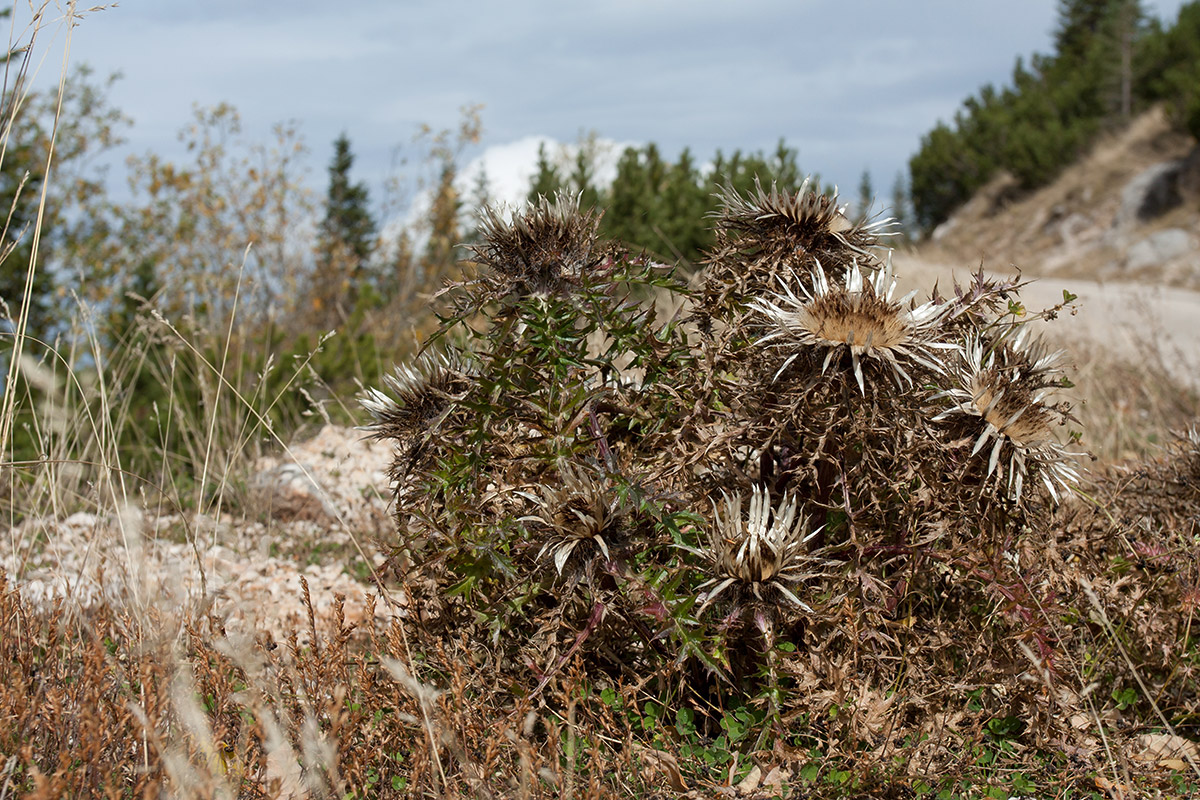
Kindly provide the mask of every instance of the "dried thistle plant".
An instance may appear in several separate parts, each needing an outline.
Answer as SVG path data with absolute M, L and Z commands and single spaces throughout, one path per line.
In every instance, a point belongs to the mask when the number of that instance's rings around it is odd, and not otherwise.
M 873 260 L 870 250 L 891 222 L 885 219 L 856 224 L 850 221 L 836 195 L 826 195 L 814 190 L 811 179 L 806 179 L 798 191 L 793 193 L 780 190 L 774 184 L 768 191 L 756 180 L 754 192 L 744 197 L 728 186 L 719 195 L 720 208 L 715 215 L 716 246 L 710 256 L 700 309 L 703 318 L 729 319 L 730 312 L 737 313 L 742 298 L 751 298 L 771 289 L 779 281 L 806 280 L 811 269 L 819 262 L 836 267 L 846 265 L 855 258 L 865 261 Z
M 533 294 L 567 293 L 587 271 L 594 269 L 604 262 L 607 256 L 597 244 L 597 233 L 601 214 L 580 209 L 578 196 L 558 192 L 552 199 L 541 197 L 525 211 L 506 220 L 502 212 L 490 206 L 483 209 L 480 230 L 482 242 L 471 247 L 476 262 L 491 272 L 484 280 L 497 295 L 517 291 Z
M 764 319 L 772 330 L 759 340 L 760 345 L 770 344 L 790 352 L 775 374 L 776 378 L 800 357 L 824 350 L 821 373 L 825 374 L 831 365 L 841 366 L 848 354 L 851 368 L 861 393 L 865 395 L 863 363 L 866 358 L 880 366 L 901 387 L 911 387 L 914 381 L 905 365 L 917 364 L 935 372 L 941 372 L 939 353 L 957 349 L 958 345 L 940 340 L 940 325 L 950 306 L 931 301 L 915 307 L 912 303 L 915 291 L 898 300 L 892 299 L 897 285 L 889 264 L 866 279 L 856 261 L 847 266 L 842 284 L 831 284 L 819 262 L 813 267 L 813 288 L 799 281 L 800 294 L 787 282 L 781 282 L 781 292 L 774 293 L 771 300 L 757 298 L 750 308 Z
M 697 588 L 705 594 L 697 616 L 728 591 L 733 615 L 738 616 L 751 608 L 773 614 L 778 612 L 782 603 L 812 614 L 812 608 L 798 597 L 794 590 L 797 585 L 818 575 L 817 562 L 807 551 L 807 544 L 820 530 L 808 532 L 806 518 L 797 516 L 798 499 L 786 494 L 773 511 L 768 490 L 757 485 L 752 489 L 748 517 L 742 517 L 742 495 L 723 493 L 720 505 L 714 504 L 714 522 L 710 528 L 707 546 L 697 551 L 708 563 L 712 576 Z
M 549 556 L 559 577 L 566 574 L 573 582 L 590 575 L 598 559 L 609 560 L 616 549 L 624 545 L 630 534 L 629 516 L 632 508 L 629 500 L 619 496 L 611 482 L 582 467 L 563 462 L 558 465 L 558 481 L 545 483 L 535 492 L 518 493 L 538 506 L 538 512 L 518 518 L 521 523 L 534 523 L 546 537 L 537 555 L 538 560 Z
M 1056 437 L 1054 427 L 1071 419 L 1069 404 L 1051 402 L 1064 387 L 1065 377 L 1060 366 L 1064 352 L 1050 350 L 1042 340 L 1029 337 L 1029 326 L 1022 324 L 995 338 L 976 333 L 969 336 L 951 370 L 956 385 L 935 395 L 935 399 L 949 399 L 953 404 L 935 416 L 935 421 L 951 419 L 968 420 L 969 435 L 973 437 L 972 458 L 987 450 L 988 454 L 985 482 L 995 479 L 1003 484 L 1010 499 L 1019 504 L 1030 473 L 1040 477 L 1051 497 L 1058 503 L 1060 492 L 1066 492 L 1080 479 L 1073 455 Z
M 403 439 L 429 425 L 447 409 L 450 400 L 457 399 L 469 386 L 475 369 L 457 350 L 427 351 L 409 363 L 396 365 L 393 375 L 384 375 L 383 382 L 387 392 L 372 388 L 360 394 L 360 405 L 373 417 L 373 422 L 362 428 L 374 439 Z
M 719 195 L 721 209 L 718 213 L 717 229 L 726 239 L 732 234 L 742 246 L 772 250 L 781 247 L 815 253 L 836 249 L 847 254 L 865 255 L 879 235 L 884 235 L 892 220 L 881 219 L 855 224 L 846 216 L 846 205 L 839 205 L 837 194 L 828 195 L 813 190 L 812 179 L 807 177 L 796 193 L 780 191 L 775 185 L 766 191 L 756 179 L 754 192 L 746 198 L 727 186 Z

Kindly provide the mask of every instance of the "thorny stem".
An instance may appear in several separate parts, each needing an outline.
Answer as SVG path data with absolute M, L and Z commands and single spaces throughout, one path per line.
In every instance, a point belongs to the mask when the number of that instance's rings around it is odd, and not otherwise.
M 536 697 L 577 651 L 598 626 L 604 616 L 607 607 L 602 601 L 598 600 L 594 602 L 592 611 L 588 621 L 584 628 L 577 636 L 574 642 L 553 667 L 547 671 L 538 684 L 530 694 L 529 699 Z
M 604 434 L 601 430 L 594 408 L 589 404 L 587 411 L 589 424 L 589 428 L 594 438 L 600 455 L 606 467 L 611 471 L 615 471 L 616 467 L 611 451 Z

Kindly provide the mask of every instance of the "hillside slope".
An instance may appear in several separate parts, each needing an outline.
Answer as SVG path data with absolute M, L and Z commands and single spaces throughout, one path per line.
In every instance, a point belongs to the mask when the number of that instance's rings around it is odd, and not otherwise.
M 1099 281 L 1126 281 L 1200 289 L 1200 150 L 1189 137 L 1171 130 L 1161 109 L 1153 109 L 1132 122 L 1125 130 L 1102 141 L 1085 157 L 1069 168 L 1052 184 L 1027 196 L 1017 196 L 1015 179 L 1005 173 L 996 177 L 930 237 L 917 253 L 921 261 L 978 266 L 1003 271 L 1017 265 L 1026 275 L 1083 278 Z
M 937 280 L 945 293 L 953 280 L 963 283 L 981 266 L 993 274 L 1010 276 L 1018 272 L 1032 282 L 1020 292 L 1024 306 L 1034 312 L 1062 303 L 1065 290 L 1078 299 L 1045 329 L 1057 346 L 1066 348 L 1075 367 L 1081 421 L 1088 432 L 1087 446 L 1107 459 L 1129 458 L 1148 451 L 1199 416 L 1200 376 L 1200 150 L 1186 137 L 1172 132 L 1160 110 L 1139 117 L 1124 131 L 1102 142 L 1049 186 L 1025 197 L 1015 197 L 1012 178 L 999 176 L 918 248 L 897 251 L 892 259 L 903 288 L 928 291 Z

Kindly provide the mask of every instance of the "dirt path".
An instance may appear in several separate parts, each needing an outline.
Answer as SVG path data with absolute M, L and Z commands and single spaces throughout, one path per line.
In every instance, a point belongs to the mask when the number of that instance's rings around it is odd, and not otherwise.
M 1104 283 L 1065 277 L 1037 278 L 1027 275 L 1035 281 L 1022 290 L 1022 300 L 1029 310 L 1038 310 L 1062 303 L 1064 290 L 1076 295 L 1075 313 L 1066 312 L 1048 328 L 1048 334 L 1070 349 L 1137 363 L 1149 361 L 1161 366 L 1180 383 L 1200 392 L 1200 292 L 1177 288 L 1131 283 Z M 892 260 L 903 287 L 927 290 L 939 279 L 944 291 L 955 277 L 962 283 L 969 279 L 970 269 L 926 262 L 917 254 L 896 253 Z

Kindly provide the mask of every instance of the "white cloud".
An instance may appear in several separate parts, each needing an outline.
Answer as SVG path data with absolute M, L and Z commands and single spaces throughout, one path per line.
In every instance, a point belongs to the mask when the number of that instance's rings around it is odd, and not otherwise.
M 490 146 L 465 166 L 460 175 L 457 184 L 463 195 L 469 197 L 475 186 L 481 171 L 486 175 L 489 195 L 493 203 L 515 208 L 525 203 L 535 173 L 539 148 L 544 147 L 548 157 L 564 177 L 570 174 L 581 147 L 593 148 L 594 183 L 597 188 L 605 188 L 611 185 L 617 174 L 617 164 L 622 153 L 628 146 L 641 146 L 632 142 L 618 142 L 610 139 L 596 138 L 586 143 L 561 143 L 547 136 L 533 135 L 504 144 Z
M 531 135 L 506 143 L 489 146 L 462 168 L 454 182 L 459 194 L 469 203 L 481 171 L 486 175 L 489 199 L 493 205 L 516 211 L 524 205 L 536 170 L 539 148 L 544 147 L 548 157 L 563 176 L 569 175 L 581 147 L 590 147 L 594 154 L 594 185 L 601 189 L 609 187 L 617 175 L 617 164 L 626 147 L 641 145 L 634 142 L 621 142 L 597 137 L 586 142 L 563 143 L 545 135 Z M 416 194 L 407 208 L 383 226 L 385 240 L 393 240 L 406 231 L 419 250 L 428 235 L 422 228 L 422 220 L 427 216 L 432 200 L 432 189 L 426 189 Z

